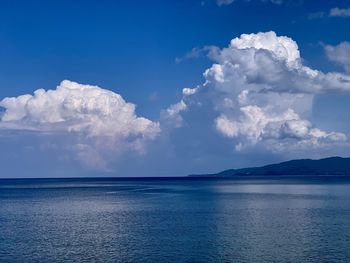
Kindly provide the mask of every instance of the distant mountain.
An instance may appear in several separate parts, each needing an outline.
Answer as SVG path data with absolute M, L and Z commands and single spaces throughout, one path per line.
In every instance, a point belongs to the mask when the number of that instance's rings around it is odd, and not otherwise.
M 307 159 L 292 160 L 276 164 L 272 164 L 260 167 L 256 167 L 237 169 L 232 169 L 226 170 L 215 174 L 193 175 L 189 175 L 196 177 L 220 177 L 243 176 L 267 176 L 271 175 L 276 176 L 280 175 L 283 176 L 303 176 L 326 175 L 350 175 L 350 158 L 334 157 L 322 159 L 317 160 Z

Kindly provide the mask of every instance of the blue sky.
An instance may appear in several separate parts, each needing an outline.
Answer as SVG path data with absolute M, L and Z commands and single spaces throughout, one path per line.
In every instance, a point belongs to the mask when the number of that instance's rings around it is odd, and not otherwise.
M 207 80 L 202 74 L 215 63 L 222 64 L 225 59 L 224 54 L 219 58 L 208 55 L 214 46 L 220 49 L 227 47 L 231 40 L 244 34 L 273 31 L 277 37 L 286 36 L 297 43 L 303 65 L 324 73 L 335 72 L 348 76 L 347 62 L 338 58 L 332 48 L 350 40 L 350 10 L 350 1 L 274 0 L 239 0 L 218 2 L 214 0 L 198 1 L 0 1 L 0 99 L 34 93 L 37 89 L 55 89 L 64 79 L 83 84 L 95 85 L 121 95 L 124 100 L 138 106 L 134 113 L 158 125 L 159 131 L 155 127 L 147 126 L 156 135 L 139 135 L 150 140 L 143 145 L 120 146 L 133 139 L 123 137 L 114 147 L 122 149 L 117 153 L 94 141 L 93 148 L 101 147 L 98 158 L 93 154 L 83 157 L 67 147 L 43 147 L 49 144 L 61 144 L 91 145 L 92 135 L 81 141 L 86 131 L 73 135 L 70 125 L 66 136 L 61 128 L 36 128 L 43 124 L 42 118 L 28 121 L 32 115 L 25 116 L 22 120 L 16 119 L 16 124 L 2 118 L 2 145 L 0 149 L 5 173 L 1 177 L 50 176 L 49 171 L 56 176 L 80 176 L 89 174 L 130 175 L 179 175 L 196 172 L 211 172 L 228 168 L 262 164 L 297 157 L 321 157 L 325 155 L 348 155 L 347 138 L 341 143 L 342 147 L 323 142 L 326 148 L 292 151 L 288 148 L 279 151 L 268 149 L 259 142 L 247 144 L 243 134 L 251 131 L 241 127 L 241 134 L 236 136 L 213 127 L 221 115 L 227 117 L 230 125 L 240 118 L 234 111 L 227 113 L 228 109 L 216 110 L 221 106 L 211 102 L 211 110 L 186 109 L 180 114 L 181 124 L 168 123 L 165 110 L 183 100 L 189 109 L 191 104 L 207 104 L 203 97 L 189 101 L 183 97 L 182 89 L 199 87 Z M 297 119 L 310 121 L 312 126 L 328 133 L 335 132 L 348 136 L 350 129 L 348 118 L 350 93 L 345 89 L 335 88 L 330 92 L 314 91 L 307 110 L 293 109 L 298 115 Z M 80 163 L 82 159 L 93 158 L 109 160 L 93 168 Z M 173 153 L 155 169 L 165 151 Z M 130 147 L 142 147 L 141 154 L 131 153 Z M 243 150 L 235 150 L 236 145 L 243 145 Z M 328 91 L 327 80 L 321 86 Z M 14 167 L 14 163 L 22 163 L 23 167 Z M 80 137 L 78 142 L 72 137 Z M 3 112 L 9 109 L 3 106 Z M 22 121 L 27 125 L 18 125 Z M 258 105 L 262 109 L 267 106 Z M 43 136 L 43 132 L 51 134 Z

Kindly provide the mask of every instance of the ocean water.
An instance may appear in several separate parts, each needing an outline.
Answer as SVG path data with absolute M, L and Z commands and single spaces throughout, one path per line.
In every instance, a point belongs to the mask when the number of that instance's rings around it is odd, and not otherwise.
M 135 179 L 131 180 L 111 179 L 70 179 L 0 180 L 0 262 L 350 262 L 350 179 L 332 178 L 259 178 L 239 179 L 228 180 L 190 179 Z

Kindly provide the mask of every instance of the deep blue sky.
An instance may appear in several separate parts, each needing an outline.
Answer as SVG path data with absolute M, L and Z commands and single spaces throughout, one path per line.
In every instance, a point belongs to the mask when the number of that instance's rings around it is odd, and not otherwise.
M 203 82 L 202 73 L 210 63 L 206 59 L 189 60 L 176 64 L 175 58 L 180 57 L 193 48 L 208 45 L 226 46 L 232 38 L 244 33 L 252 33 L 272 30 L 281 35 L 286 35 L 297 41 L 303 56 L 310 65 L 326 70 L 331 67 L 325 58 L 319 42 L 333 44 L 350 39 L 350 19 L 338 18 L 308 19 L 309 13 L 323 11 L 327 12 L 332 7 L 348 7 L 350 1 L 288 1 L 284 4 L 278 5 L 267 2 L 237 0 L 230 5 L 218 6 L 214 0 L 196 1 L 61 1 L 0 1 L 0 86 L 0 97 L 13 96 L 31 92 L 38 88 L 54 88 L 62 79 L 68 79 L 83 83 L 95 84 L 119 92 L 128 100 L 138 105 L 138 112 L 153 118 L 158 117 L 159 110 L 176 101 L 179 92 L 182 88 L 194 86 Z M 150 97 L 157 98 L 154 102 Z
M 279 4 L 274 0 L 235 0 L 231 4 L 219 6 L 215 0 L 151 1 L 64 1 L 5 1 L 0 1 L 0 99 L 33 93 L 37 88 L 54 89 L 63 80 L 67 79 L 78 83 L 96 85 L 120 94 L 124 99 L 137 105 L 136 114 L 160 123 L 160 111 L 181 100 L 182 89 L 204 84 L 203 72 L 214 63 L 203 54 L 198 57 L 177 62 L 176 58 L 184 58 L 192 49 L 212 45 L 222 48 L 227 47 L 230 40 L 243 34 L 273 31 L 279 36 L 287 36 L 297 42 L 304 65 L 325 72 L 335 71 L 348 74 L 342 66 L 329 60 L 325 54 L 324 45 L 335 46 L 344 41 L 350 41 L 350 16 L 329 17 L 330 8 L 350 8 L 350 0 L 281 0 Z M 174 175 L 207 171 L 212 172 L 225 168 L 263 164 L 295 157 L 287 152 L 280 155 L 274 153 L 266 155 L 263 151 L 251 149 L 247 152 L 238 153 L 233 150 L 233 143 L 214 131 L 214 120 L 219 114 L 207 111 L 212 120 L 200 123 L 203 113 L 193 110 L 195 118 L 190 118 L 184 128 L 168 135 L 167 124 L 162 123 L 162 134 L 150 157 L 137 159 L 140 164 L 140 168 L 130 172 L 143 171 L 144 167 L 153 167 L 170 147 L 173 151 L 159 169 L 146 171 L 144 175 L 169 175 L 169 171 L 176 171 Z M 59 176 L 62 169 L 73 176 L 81 175 L 81 167 L 64 150 L 49 146 L 54 142 L 59 144 L 61 133 L 56 134 L 51 138 L 34 137 L 30 134 L 11 134 L 12 130 L 0 134 L 1 144 L 0 159 L 6 171 L 11 171 L 14 163 L 22 163 L 24 168 L 16 167 L 15 177 L 21 176 L 21 170 L 31 170 L 29 177 L 35 174 L 38 167 L 58 172 L 54 174 Z M 317 94 L 313 100 L 312 113 L 306 118 L 322 130 L 337 131 L 349 135 L 348 114 L 350 110 L 349 93 L 335 93 L 329 94 Z M 124 156 L 117 162 L 116 167 L 123 167 L 131 160 Z M 340 156 L 350 153 L 349 147 L 338 152 Z M 299 157 L 320 156 L 315 153 Z M 175 162 L 172 155 L 182 157 Z M 197 166 L 190 162 L 198 160 Z M 205 128 L 201 127 L 203 123 L 208 124 Z

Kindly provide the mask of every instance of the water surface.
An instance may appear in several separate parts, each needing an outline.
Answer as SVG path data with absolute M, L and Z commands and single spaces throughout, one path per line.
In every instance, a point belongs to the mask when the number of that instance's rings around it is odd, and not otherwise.
M 59 179 L 0 180 L 0 262 L 186 262 L 350 262 L 350 179 L 334 178 L 265 178 L 221 180 L 198 179 Z

